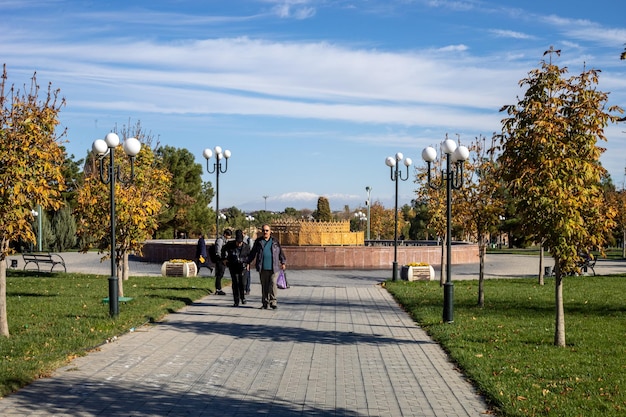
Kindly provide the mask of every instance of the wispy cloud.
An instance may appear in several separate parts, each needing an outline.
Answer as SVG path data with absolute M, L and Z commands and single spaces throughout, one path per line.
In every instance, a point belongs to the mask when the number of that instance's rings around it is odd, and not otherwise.
M 535 39 L 536 37 L 534 36 L 519 32 L 508 30 L 493 29 L 489 31 L 498 37 L 504 38 L 523 39 Z
M 622 45 L 626 38 L 626 28 L 619 28 L 607 27 L 585 19 L 571 19 L 553 15 L 540 17 L 545 23 L 553 26 L 558 29 L 566 35 L 571 38 L 580 40 L 600 42 L 609 45 Z
M 272 10 L 279 18 L 287 18 L 301 20 L 308 19 L 316 15 L 316 9 L 310 4 L 315 3 L 309 0 L 263 0 L 273 4 Z

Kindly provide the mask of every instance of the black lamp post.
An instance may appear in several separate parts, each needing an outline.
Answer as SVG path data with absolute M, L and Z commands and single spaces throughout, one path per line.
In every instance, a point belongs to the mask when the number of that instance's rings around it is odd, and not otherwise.
M 93 142 L 92 148 L 94 153 L 99 156 L 99 161 L 100 179 L 102 183 L 110 185 L 110 243 L 111 273 L 109 279 L 109 308 L 111 317 L 115 317 L 119 315 L 119 286 L 117 274 L 116 260 L 117 258 L 115 229 L 116 231 L 115 198 L 115 184 L 116 180 L 123 184 L 131 183 L 134 179 L 134 159 L 141 149 L 141 143 L 135 138 L 128 138 L 124 141 L 123 148 L 125 153 L 129 156 L 131 164 L 131 171 L 129 180 L 124 180 L 121 175 L 120 167 L 115 165 L 114 151 L 120 143 L 119 136 L 112 132 L 106 135 L 103 141 L 101 138 Z M 108 176 L 104 175 L 104 160 L 108 151 L 109 157 Z
M 453 322 L 453 309 L 454 285 L 451 278 L 451 195 L 452 189 L 460 189 L 463 183 L 463 171 L 464 161 L 468 159 L 469 155 L 469 150 L 464 146 L 457 147 L 456 143 L 450 139 L 446 139 L 442 145 L 442 150 L 446 157 L 446 166 L 441 175 L 441 183 L 437 185 L 432 182 L 431 173 L 431 163 L 437 158 L 437 153 L 435 149 L 431 147 L 425 148 L 422 153 L 423 160 L 427 163 L 428 175 L 428 184 L 431 188 L 436 189 L 442 188 L 445 182 L 446 190 L 446 204 L 447 208 L 446 227 L 446 281 L 444 285 L 444 298 L 443 321 L 447 323 Z M 454 171 L 451 170 L 451 164 L 454 164 Z
M 398 183 L 400 180 L 405 181 L 409 178 L 409 167 L 412 163 L 411 159 L 407 157 L 403 162 L 406 167 L 406 177 L 402 179 L 402 174 L 399 170 L 400 163 L 403 159 L 403 154 L 399 152 L 394 157 L 388 156 L 385 162 L 390 168 L 390 174 L 391 180 L 395 182 L 395 210 L 394 233 L 394 257 L 392 275 L 392 280 L 396 282 L 398 275 L 397 249 L 398 233 L 397 235 L 398 227 Z
M 206 160 L 207 168 L 207 172 L 210 174 L 216 173 L 216 239 L 220 236 L 219 225 L 220 218 L 219 207 L 219 175 L 227 172 L 228 166 L 228 160 L 231 156 L 231 152 L 227 150 L 222 151 L 221 146 L 216 146 L 214 149 L 216 161 L 213 165 L 213 168 L 210 168 L 209 161 L 213 155 L 213 151 L 208 148 L 204 149 L 203 155 Z M 226 159 L 224 164 L 222 167 L 222 159 Z
M 370 241 L 370 208 L 371 204 L 370 200 L 370 196 L 372 188 L 370 186 L 366 186 L 365 191 L 366 189 L 367 195 L 366 205 L 367 207 L 367 230 L 366 239 Z

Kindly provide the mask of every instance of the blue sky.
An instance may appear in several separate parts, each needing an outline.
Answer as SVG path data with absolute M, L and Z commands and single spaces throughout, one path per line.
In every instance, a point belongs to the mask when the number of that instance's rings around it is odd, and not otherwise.
M 328 196 L 333 210 L 364 207 L 366 185 L 372 187 L 371 199 L 392 208 L 395 189 L 384 159 L 400 151 L 420 165 L 422 148 L 440 143 L 447 134 L 467 144 L 480 134 L 489 137 L 501 128 L 501 106 L 515 103 L 523 93 L 517 82 L 539 65 L 544 53 L 551 45 L 563 51 L 556 64 L 567 66 L 572 76 L 586 67 L 601 69 L 600 89 L 610 92 L 610 103 L 626 107 L 626 61 L 618 60 L 626 42 L 625 3 L 612 1 L 570 1 L 322 0 L 215 0 L 141 1 L 0 0 L 3 27 L 0 33 L 0 63 L 7 63 L 10 82 L 23 86 L 36 70 L 41 86 L 51 81 L 68 101 L 61 114 L 62 125 L 68 129 L 67 150 L 82 159 L 94 140 L 102 137 L 116 125 L 139 121 L 165 145 L 188 149 L 204 167 L 202 149 L 218 145 L 232 152 L 227 173 L 220 176 L 220 208 L 236 206 L 243 210 L 298 208 L 315 208 L 319 196 Z M 601 159 L 616 184 L 623 186 L 626 158 L 626 125 L 607 127 L 607 151 Z M 399 205 L 411 201 L 415 185 L 409 181 L 399 184 Z M 204 174 L 204 179 L 215 182 L 215 175 Z

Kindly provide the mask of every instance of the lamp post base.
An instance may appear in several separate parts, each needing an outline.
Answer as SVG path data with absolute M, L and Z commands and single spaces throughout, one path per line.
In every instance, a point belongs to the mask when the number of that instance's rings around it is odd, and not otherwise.
M 392 281 L 397 281 L 398 277 L 398 264 L 395 260 L 392 264 Z
M 110 317 L 114 318 L 119 315 L 119 298 L 118 291 L 119 293 L 118 278 L 115 276 L 109 276 L 109 309 Z
M 446 282 L 443 287 L 444 287 L 444 298 L 443 321 L 445 323 L 451 323 L 454 321 L 453 314 L 454 289 L 454 284 L 451 282 Z

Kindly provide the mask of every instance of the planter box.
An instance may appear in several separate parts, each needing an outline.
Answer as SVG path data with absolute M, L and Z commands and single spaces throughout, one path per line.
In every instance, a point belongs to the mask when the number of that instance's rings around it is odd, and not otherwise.
M 161 269 L 162 276 L 177 277 L 195 277 L 197 274 L 197 265 L 193 262 L 180 262 L 176 263 L 168 262 L 163 262 Z
M 432 266 L 428 265 L 429 266 L 402 266 L 401 273 L 401 279 L 409 281 L 422 281 L 420 280 L 429 281 L 435 279 L 435 274 L 434 270 Z

